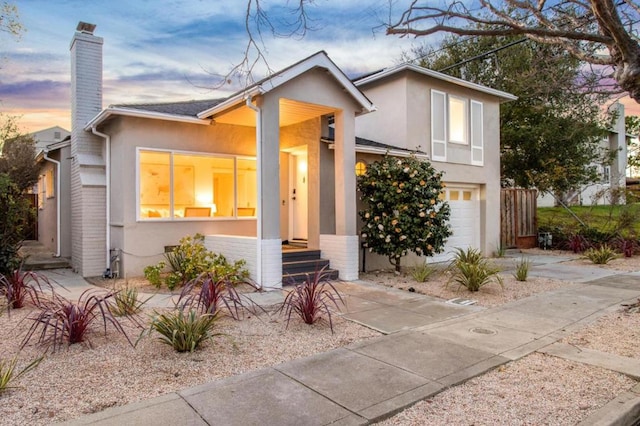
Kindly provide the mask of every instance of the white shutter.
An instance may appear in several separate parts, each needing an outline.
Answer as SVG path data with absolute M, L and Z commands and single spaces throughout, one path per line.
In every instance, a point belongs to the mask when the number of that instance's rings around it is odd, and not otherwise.
M 484 164 L 483 145 L 483 104 L 480 102 L 471 100 L 471 164 L 481 166 Z
M 436 161 L 446 161 L 447 157 L 446 148 L 447 148 L 446 139 L 446 94 L 432 89 L 431 94 L 431 160 Z

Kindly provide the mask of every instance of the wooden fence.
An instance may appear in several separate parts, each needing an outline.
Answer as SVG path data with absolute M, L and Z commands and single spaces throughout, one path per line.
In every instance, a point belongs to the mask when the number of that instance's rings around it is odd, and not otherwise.
M 533 189 L 510 188 L 501 190 L 501 242 L 504 248 L 529 248 L 536 247 L 537 243 L 537 190 Z

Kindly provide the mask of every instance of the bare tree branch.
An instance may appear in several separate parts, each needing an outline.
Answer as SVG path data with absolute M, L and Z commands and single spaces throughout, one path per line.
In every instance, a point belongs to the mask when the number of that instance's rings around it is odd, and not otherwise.
M 386 34 L 419 37 L 441 32 L 472 36 L 495 36 L 522 35 L 537 42 L 560 45 L 579 60 L 598 65 L 611 65 L 614 69 L 613 77 L 622 90 L 628 92 L 631 97 L 640 103 L 640 47 L 636 28 L 640 18 L 640 4 L 635 0 L 562 0 L 551 2 L 544 0 L 479 0 L 480 8 L 470 9 L 461 1 L 449 0 L 446 7 L 431 6 L 431 2 L 413 0 L 408 8 L 402 12 L 396 21 L 389 20 Z

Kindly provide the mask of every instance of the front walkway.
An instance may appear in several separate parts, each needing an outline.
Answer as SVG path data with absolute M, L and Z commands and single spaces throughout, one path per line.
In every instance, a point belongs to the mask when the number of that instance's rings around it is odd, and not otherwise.
M 636 301 L 640 294 L 640 273 L 618 274 L 612 270 L 572 267 L 558 263 L 559 259 L 534 259 L 533 274 L 554 278 L 563 277 L 575 282 L 561 289 L 532 296 L 492 309 L 457 306 L 430 297 L 360 282 L 338 284 L 347 301 L 346 318 L 384 332 L 385 336 L 268 368 L 209 383 L 149 400 L 110 409 L 66 423 L 72 425 L 98 424 L 103 425 L 170 425 L 179 424 L 202 425 L 324 425 L 328 424 L 351 425 L 367 424 L 390 416 L 406 407 L 503 364 L 537 351 L 615 370 L 640 378 L 640 363 L 636 360 L 613 356 L 594 351 L 577 351 L 557 341 L 626 301 Z M 640 384 L 602 409 L 583 424 L 607 424 L 625 414 L 636 416 L 640 403 Z M 269 304 L 280 300 L 279 292 L 261 296 L 271 298 Z

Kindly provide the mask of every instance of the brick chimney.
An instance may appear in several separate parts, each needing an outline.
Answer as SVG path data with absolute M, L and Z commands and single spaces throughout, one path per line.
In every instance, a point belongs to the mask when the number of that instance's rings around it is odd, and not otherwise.
M 105 268 L 106 248 L 106 214 L 105 163 L 103 155 L 104 140 L 85 130 L 86 124 L 102 110 L 102 51 L 103 39 L 94 35 L 95 25 L 80 21 L 70 44 L 71 60 L 71 99 L 72 121 L 71 148 L 71 210 L 72 230 L 71 235 L 72 257 L 71 262 L 74 269 L 83 276 L 101 276 Z

